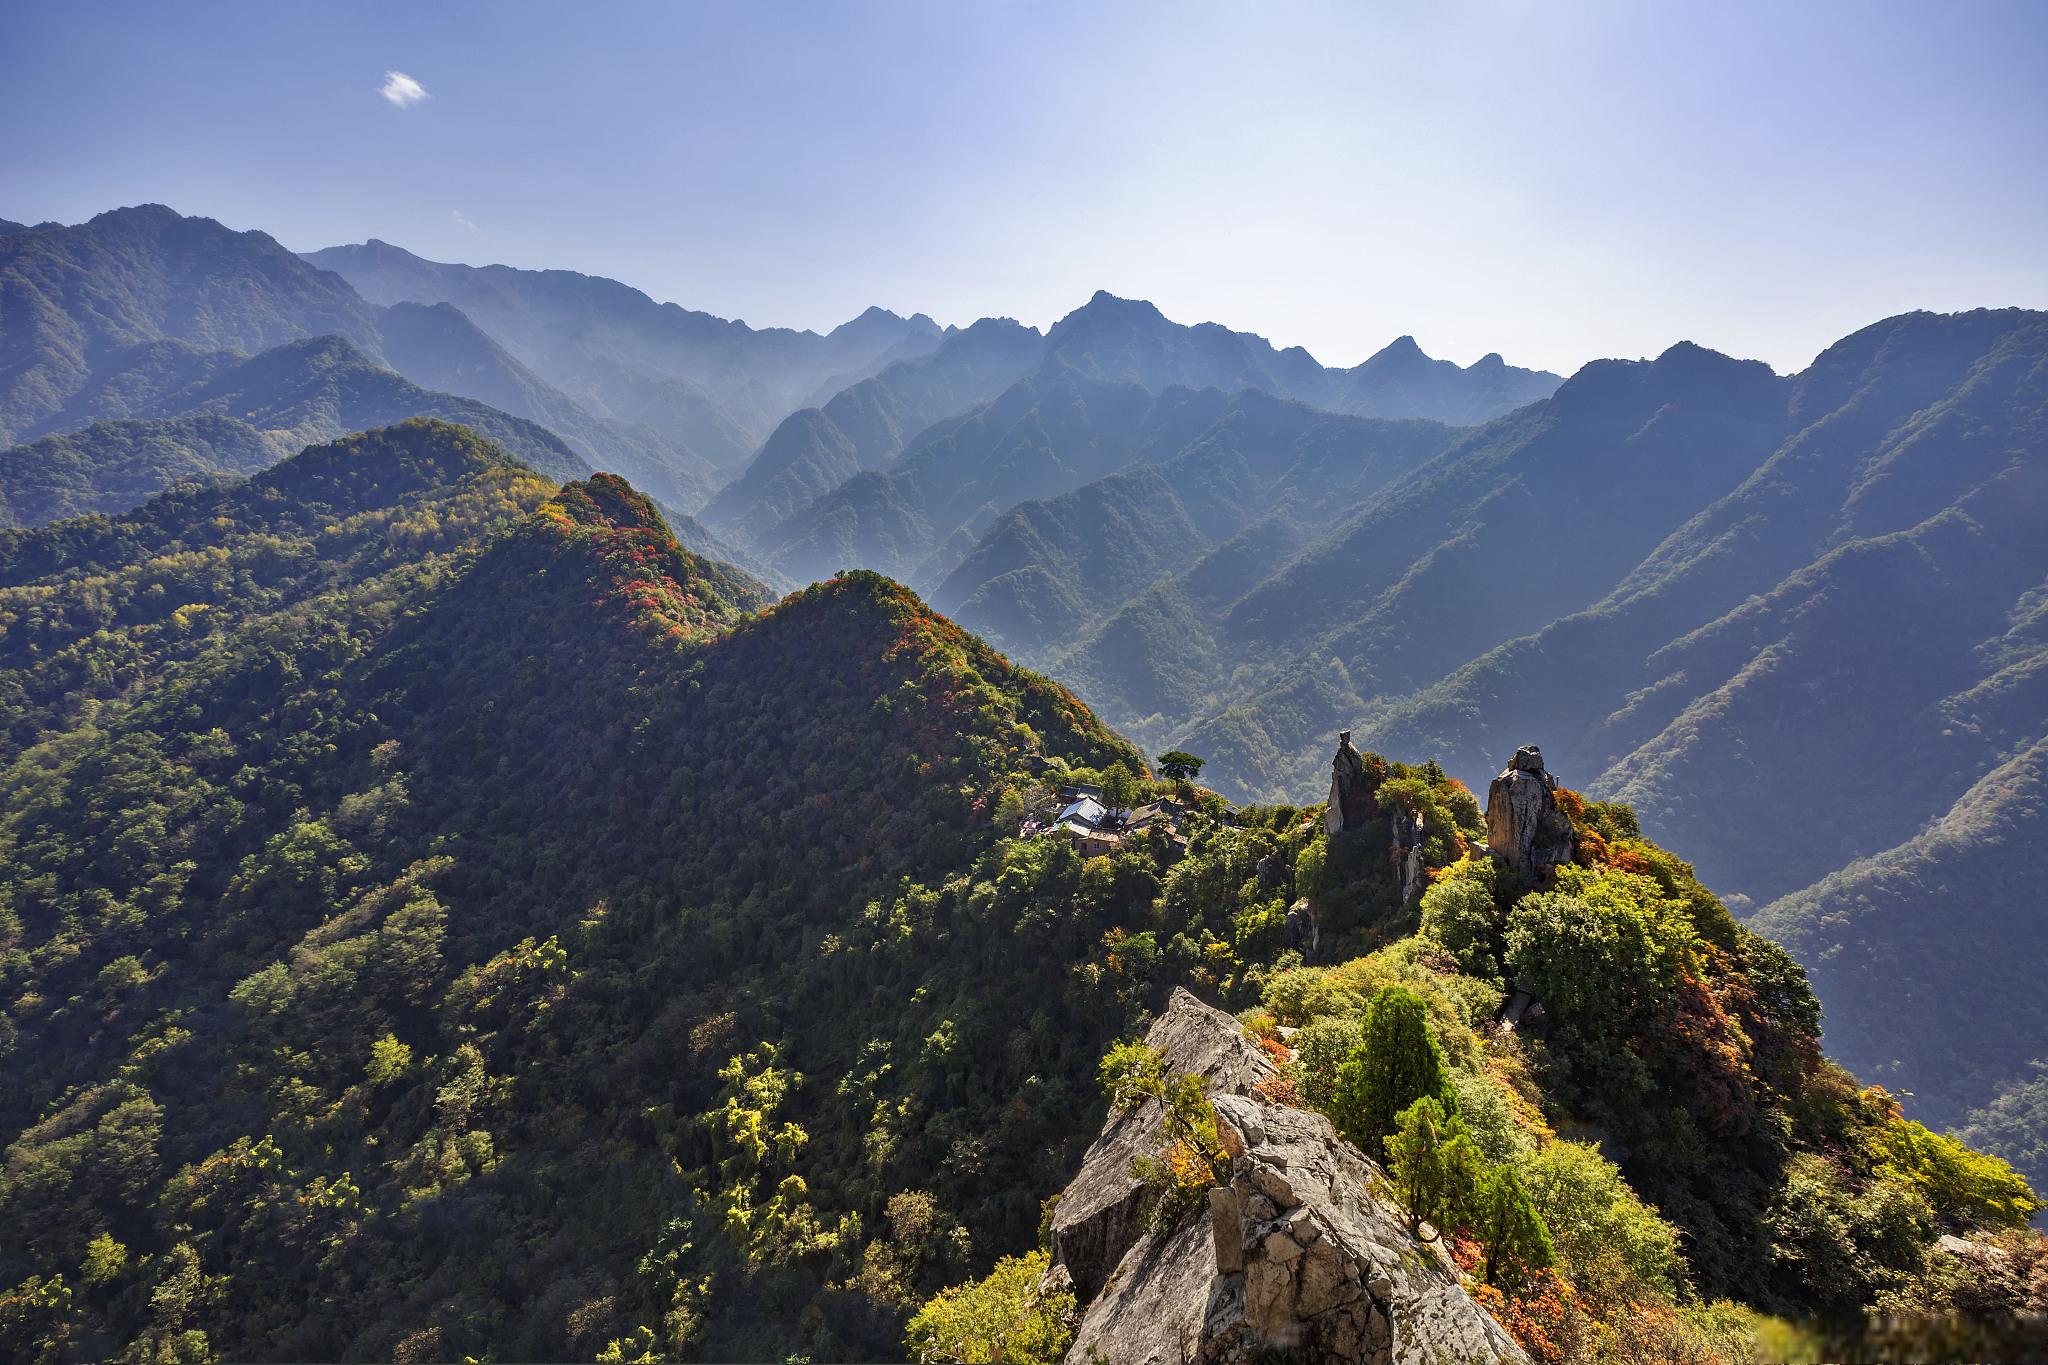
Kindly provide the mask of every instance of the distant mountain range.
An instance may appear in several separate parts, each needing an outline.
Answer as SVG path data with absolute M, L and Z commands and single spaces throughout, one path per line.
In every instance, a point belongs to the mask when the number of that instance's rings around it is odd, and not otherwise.
M 1334 730 L 1384 752 L 1431 756 L 1476 789 L 1517 745 L 1534 739 L 1569 784 L 1635 805 L 1649 833 L 1695 858 L 1702 877 L 1802 954 L 1831 1016 L 1831 1047 L 1943 1124 L 1974 1122 L 1988 1145 L 2048 1163 L 2048 1015 L 2031 984 L 2048 970 L 2048 936 L 1995 890 L 2042 845 L 2041 767 L 2048 738 L 2048 507 L 2042 494 L 2048 317 L 2018 310 L 1894 317 L 1846 338 L 1792 377 L 1681 342 L 1653 360 L 1593 362 L 1567 380 L 1488 357 L 1466 368 L 1429 358 L 1406 336 L 1349 370 L 1216 324 L 1181 325 L 1148 303 L 1100 293 L 1043 333 L 1003 318 L 957 328 L 874 309 L 828 333 L 749 328 L 590 275 L 431 263 L 380 241 L 294 256 L 271 239 L 146 205 L 72 225 L 0 228 L 0 521 L 27 526 L 88 512 L 121 513 L 181 478 L 252 473 L 302 444 L 418 415 L 463 422 L 558 481 L 617 471 L 661 502 L 682 542 L 783 589 L 859 567 L 895 575 L 1026 664 L 1056 673 L 1124 734 L 1207 757 L 1204 778 L 1232 797 L 1298 801 L 1318 787 Z
M 761 558 L 800 582 L 848 565 L 869 566 L 926 586 L 944 578 L 999 515 L 1024 500 L 1056 495 L 1130 464 L 1165 458 L 1177 449 L 1137 411 L 1156 396 L 1212 394 L 1210 416 L 1233 394 L 1253 390 L 1356 416 L 1422 416 L 1448 422 L 1498 414 L 1548 394 L 1559 381 L 1552 374 L 1508 368 L 1494 355 L 1468 369 L 1426 358 L 1407 337 L 1351 371 L 1327 370 L 1300 348 L 1280 351 L 1262 338 L 1209 324 L 1186 326 L 1169 321 L 1151 304 L 1104 293 L 1060 321 L 1043 338 L 1014 328 L 976 339 L 985 322 L 951 340 L 930 361 L 907 363 L 834 400 L 836 404 L 916 410 L 928 424 L 909 441 L 896 441 L 901 422 L 882 440 L 855 441 L 830 414 L 797 413 L 704 513 L 709 524 L 753 547 Z M 972 383 L 925 381 L 927 371 L 942 370 L 949 382 L 971 366 Z M 915 384 L 915 403 L 894 399 Z
M 906 319 L 876 307 L 824 335 L 787 329 L 760 329 L 655 300 L 617 281 L 559 270 L 537 271 L 436 263 L 375 240 L 312 252 L 304 259 L 347 280 L 363 297 L 377 303 L 449 303 L 467 314 L 527 365 L 601 414 L 658 431 L 716 471 L 744 462 L 787 414 L 809 403 L 822 386 L 846 387 L 894 361 L 936 348 L 944 331 L 923 314 Z

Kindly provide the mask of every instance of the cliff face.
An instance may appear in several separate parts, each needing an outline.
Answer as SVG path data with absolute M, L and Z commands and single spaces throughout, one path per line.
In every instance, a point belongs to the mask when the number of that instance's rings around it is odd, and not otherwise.
M 1525 1354 L 1466 1292 L 1440 1251 L 1411 1237 L 1383 1193 L 1384 1173 L 1338 1135 L 1324 1116 L 1259 1100 L 1253 1089 L 1274 1067 L 1245 1037 L 1236 1020 L 1178 989 L 1146 1041 L 1166 1054 L 1169 1070 L 1204 1075 L 1232 1166 L 1230 1182 L 1210 1190 L 1208 1211 L 1170 1230 L 1146 1230 L 1139 1219 L 1143 1189 L 1130 1172 L 1131 1155 L 1152 1150 L 1161 1114 L 1153 1104 L 1110 1119 L 1056 1208 L 1053 1277 L 1068 1277 L 1086 1308 L 1067 1360 L 1073 1365 L 1099 1360 L 1155 1365 L 1246 1365 L 1253 1361 L 1363 1361 L 1378 1365 L 1527 1364 Z

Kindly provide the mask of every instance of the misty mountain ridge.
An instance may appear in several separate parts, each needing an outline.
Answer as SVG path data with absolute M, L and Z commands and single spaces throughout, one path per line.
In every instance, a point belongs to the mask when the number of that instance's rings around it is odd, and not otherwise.
M 855 383 L 883 363 L 937 347 L 944 330 L 922 313 L 906 319 L 876 306 L 825 334 L 789 329 L 761 329 L 654 299 L 619 281 L 567 271 L 437 263 L 375 239 L 367 243 L 308 252 L 306 260 L 341 274 L 367 298 L 379 303 L 451 303 L 472 317 L 524 363 L 608 417 L 653 428 L 717 467 L 734 466 L 753 452 L 778 422 L 809 400 L 822 382 Z
M 706 509 L 706 519 L 794 578 L 816 577 L 841 564 L 864 564 L 929 585 L 943 577 L 994 517 L 1025 498 L 1054 495 L 1118 467 L 1099 452 L 1070 459 L 1051 449 L 1036 473 L 1023 475 L 1011 455 L 959 450 L 954 428 L 965 421 L 982 430 L 1032 410 L 1040 395 L 1073 383 L 1131 387 L 1144 392 L 1214 389 L 1227 396 L 1251 389 L 1355 415 L 1469 420 L 1474 412 L 1492 417 L 1550 392 L 1557 377 L 1483 362 L 1467 370 L 1422 356 L 1411 340 L 1406 348 L 1421 364 L 1375 358 L 1352 371 L 1328 371 L 1300 347 L 1278 350 L 1263 338 L 1210 324 L 1186 327 L 1168 320 L 1155 305 L 1099 292 L 1047 331 L 1041 346 L 1014 345 L 981 375 L 985 387 L 1009 366 L 1016 381 L 1007 392 L 988 395 L 986 415 L 971 411 L 971 388 L 923 389 L 915 409 L 934 424 L 906 444 L 850 438 L 831 420 L 799 412 L 775 434 L 747 470 Z M 836 399 L 874 402 L 922 371 L 912 362 Z M 972 485 L 977 497 L 960 504 L 958 490 L 938 492 L 934 481 Z M 977 329 L 969 329 L 922 365 L 936 366 Z M 1007 461 L 1012 472 L 970 469 L 989 459 Z M 938 460 L 956 467 L 943 473 L 932 469 Z

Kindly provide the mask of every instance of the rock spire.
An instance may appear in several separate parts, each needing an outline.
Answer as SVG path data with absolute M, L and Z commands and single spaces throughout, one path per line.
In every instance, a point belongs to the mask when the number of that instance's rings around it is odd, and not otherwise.
M 1352 744 L 1350 730 L 1340 732 L 1338 748 L 1333 759 L 1331 786 L 1325 818 L 1325 831 L 1332 834 L 1358 829 L 1379 814 L 1374 782 L 1361 752 Z
M 1554 867 L 1571 862 L 1576 852 L 1576 834 L 1568 818 L 1556 802 L 1557 779 L 1545 768 L 1540 748 L 1528 744 L 1518 749 L 1506 768 L 1490 784 L 1486 809 L 1487 845 L 1490 853 L 1524 876 L 1544 884 L 1554 876 Z

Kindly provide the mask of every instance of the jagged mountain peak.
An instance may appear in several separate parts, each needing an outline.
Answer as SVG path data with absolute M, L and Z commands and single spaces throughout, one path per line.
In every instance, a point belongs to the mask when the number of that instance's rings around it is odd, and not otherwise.
M 1110 322 L 1126 325 L 1168 326 L 1172 325 L 1157 306 L 1146 300 L 1122 297 L 1099 288 L 1086 303 L 1065 315 L 1050 329 L 1048 336 L 1055 341 Z
M 1389 343 L 1364 362 L 1364 366 L 1379 366 L 1417 363 L 1432 363 L 1432 358 L 1425 353 L 1412 335 L 1404 334 Z

